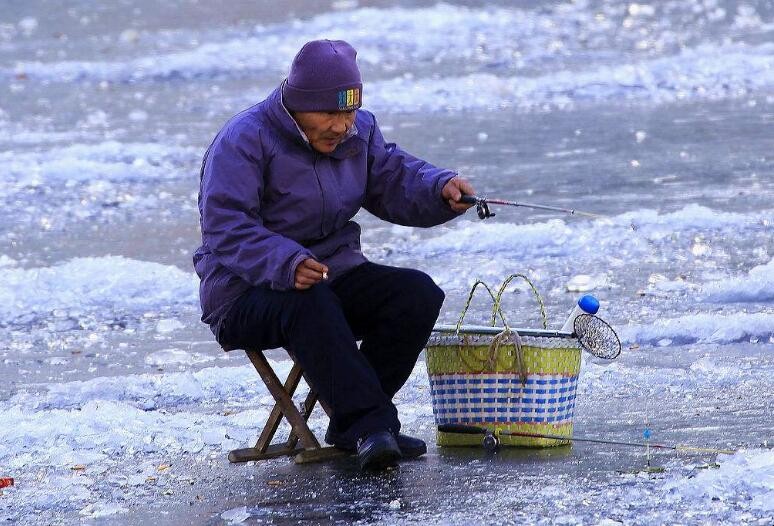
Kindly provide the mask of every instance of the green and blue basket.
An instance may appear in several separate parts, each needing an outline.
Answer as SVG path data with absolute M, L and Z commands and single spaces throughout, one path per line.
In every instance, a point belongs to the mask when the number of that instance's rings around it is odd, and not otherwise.
M 568 444 L 568 440 L 509 435 L 513 433 L 549 435 L 571 438 L 578 380 L 581 362 L 581 349 L 577 339 L 568 334 L 534 331 L 540 335 L 519 334 L 518 330 L 509 328 L 500 309 L 500 299 L 508 283 L 517 276 L 528 281 L 540 304 L 544 329 L 547 325 L 542 299 L 525 275 L 515 274 L 506 279 L 496 295 L 481 281 L 475 283 L 454 331 L 433 335 L 426 345 L 426 363 L 430 380 L 433 411 L 437 426 L 460 425 L 484 428 L 498 436 L 502 446 L 547 447 Z M 460 330 L 477 285 L 484 285 L 494 301 L 492 327 L 498 313 L 505 328 L 497 334 Z M 438 446 L 481 446 L 481 435 L 439 431 L 436 438 Z

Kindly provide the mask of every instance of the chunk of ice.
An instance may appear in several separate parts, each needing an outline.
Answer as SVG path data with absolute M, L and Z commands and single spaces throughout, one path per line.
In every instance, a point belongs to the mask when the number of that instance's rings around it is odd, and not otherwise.
M 247 509 L 246 505 L 241 507 L 235 508 L 222 513 L 221 513 L 220 517 L 224 520 L 229 524 L 237 524 L 243 522 L 251 516 Z

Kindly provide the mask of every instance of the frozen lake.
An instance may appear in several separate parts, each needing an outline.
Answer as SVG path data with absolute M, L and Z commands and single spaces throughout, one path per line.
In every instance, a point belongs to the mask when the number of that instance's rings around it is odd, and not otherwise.
M 774 523 L 774 348 L 774 7 L 770 1 L 674 0 L 649 4 L 583 0 L 565 2 L 288 1 L 279 9 L 270 2 L 127 1 L 117 4 L 69 0 L 60 8 L 42 0 L 10 1 L 0 16 L 0 368 L 0 477 L 15 477 L 16 485 L 0 494 L 0 523 L 184 524 L 334 522 L 429 524 L 488 522 L 542 524 Z M 583 363 L 576 412 L 575 435 L 638 442 L 647 423 L 655 441 L 741 450 L 732 456 L 655 453 L 651 463 L 666 470 L 646 474 L 643 450 L 577 443 L 571 448 L 499 452 L 436 449 L 428 378 L 422 361 L 398 397 L 404 429 L 430 441 L 428 457 L 382 475 L 361 475 L 352 458 L 314 467 L 295 467 L 286 458 L 249 466 L 228 465 L 226 452 L 252 442 L 273 404 L 245 355 L 222 353 L 199 318 L 197 285 L 190 258 L 198 243 L 198 163 L 211 138 L 231 115 L 264 97 L 280 82 L 299 46 L 312 38 L 344 38 L 356 47 L 364 77 L 364 106 L 377 114 L 384 135 L 411 152 L 471 178 L 480 195 L 575 208 L 607 216 L 599 221 L 523 209 L 494 208 L 497 216 L 482 223 L 473 212 L 442 227 L 426 230 L 392 226 L 362 212 L 364 252 L 376 262 L 420 268 L 434 277 L 447 295 L 440 322 L 454 323 L 476 278 L 495 285 L 512 272 L 528 273 L 542 292 L 552 325 L 559 328 L 579 293 L 570 286 L 584 279 L 623 340 L 624 354 L 610 367 Z M 512 325 L 537 327 L 539 310 L 525 285 L 515 285 L 504 299 Z M 468 321 L 484 322 L 490 304 L 478 296 Z M 317 414 L 311 424 L 320 435 L 327 423 Z M 282 352 L 271 356 L 286 371 Z

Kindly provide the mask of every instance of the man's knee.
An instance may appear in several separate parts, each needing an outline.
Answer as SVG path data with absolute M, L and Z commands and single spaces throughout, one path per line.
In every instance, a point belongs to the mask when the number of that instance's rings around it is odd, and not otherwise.
M 443 290 L 435 283 L 431 277 L 423 272 L 416 270 L 411 270 L 407 275 L 405 287 L 407 291 L 411 291 L 406 296 L 406 306 L 410 311 L 413 316 L 420 320 L 428 320 L 434 323 L 442 306 L 445 296 Z
M 421 282 L 422 284 L 421 288 L 426 306 L 431 309 L 435 313 L 439 312 L 445 298 L 445 293 L 434 281 L 429 275 L 420 272 L 422 278 Z

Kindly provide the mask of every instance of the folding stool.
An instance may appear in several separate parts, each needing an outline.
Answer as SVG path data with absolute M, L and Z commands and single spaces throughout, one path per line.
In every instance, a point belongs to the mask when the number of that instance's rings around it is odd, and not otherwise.
M 352 453 L 333 447 L 322 447 L 306 422 L 318 401 L 330 418 L 331 411 L 327 404 L 320 400 L 310 382 L 305 378 L 301 366 L 290 356 L 293 361 L 293 365 L 284 384 L 282 384 L 261 350 L 251 349 L 244 350 L 276 402 L 254 447 L 232 450 L 228 457 L 230 462 L 235 463 L 275 458 L 283 456 L 293 456 L 296 464 L 324 461 L 333 458 L 348 455 Z M 294 406 L 292 397 L 303 376 L 310 388 L 304 401 L 300 405 L 300 410 Z M 271 443 L 274 436 L 283 417 L 287 420 L 291 427 L 290 435 L 284 443 Z M 237 350 L 237 348 L 228 348 L 224 346 L 225 351 Z

